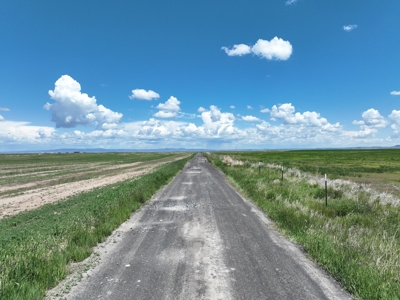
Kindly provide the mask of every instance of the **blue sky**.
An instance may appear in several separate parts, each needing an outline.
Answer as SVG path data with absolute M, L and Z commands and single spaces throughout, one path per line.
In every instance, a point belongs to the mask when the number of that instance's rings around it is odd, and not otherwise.
M 21 1 L 0 1 L 0 151 L 98 147 L 111 148 L 153 149 L 171 147 L 229 149 L 249 148 L 254 149 L 368 146 L 388 146 L 400 144 L 400 17 L 400 2 L 396 0 L 376 1 L 347 0 L 325 1 L 316 0 L 182 1 L 99 1 Z

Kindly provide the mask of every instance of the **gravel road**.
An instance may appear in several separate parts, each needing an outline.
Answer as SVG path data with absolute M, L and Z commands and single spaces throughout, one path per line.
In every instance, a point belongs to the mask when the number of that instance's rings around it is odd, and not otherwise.
M 226 181 L 226 176 L 214 167 L 201 155 L 197 154 L 179 175 L 128 221 L 119 228 L 115 242 L 101 254 L 101 261 L 95 268 L 89 271 L 78 285 L 74 286 L 67 295 L 67 299 L 202 299 L 330 299 L 352 299 L 349 295 L 341 290 L 340 286 L 305 256 L 296 245 L 288 241 L 273 229 L 271 223 L 260 210 L 247 200 L 241 197 Z

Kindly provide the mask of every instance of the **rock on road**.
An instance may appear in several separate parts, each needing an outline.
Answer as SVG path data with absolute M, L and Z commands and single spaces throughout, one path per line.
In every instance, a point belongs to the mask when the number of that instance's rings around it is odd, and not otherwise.
M 305 257 L 298 247 L 284 238 L 271 228 L 271 223 L 259 209 L 238 194 L 226 181 L 226 176 L 215 169 L 202 155 L 197 154 L 171 183 L 163 189 L 125 224 L 121 226 L 119 241 L 102 258 L 100 263 L 76 286 L 67 294 L 67 299 L 186 299 L 352 299 L 331 278 Z

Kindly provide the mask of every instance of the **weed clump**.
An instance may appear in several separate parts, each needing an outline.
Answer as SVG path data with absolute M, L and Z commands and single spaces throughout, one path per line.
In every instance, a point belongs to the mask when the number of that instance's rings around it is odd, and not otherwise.
M 314 194 L 314 198 L 319 199 L 325 199 L 326 195 L 331 199 L 341 199 L 343 196 L 343 191 L 335 189 L 331 187 L 328 187 L 327 192 L 327 194 L 324 188 L 321 188 L 317 187 L 315 192 Z

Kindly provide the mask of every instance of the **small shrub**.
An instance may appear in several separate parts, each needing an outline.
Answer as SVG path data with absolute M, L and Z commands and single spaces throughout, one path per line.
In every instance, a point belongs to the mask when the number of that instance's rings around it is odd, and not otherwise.
M 271 200 L 276 200 L 276 193 L 272 191 L 267 191 L 265 196 L 266 198 L 266 200 L 273 201 Z

